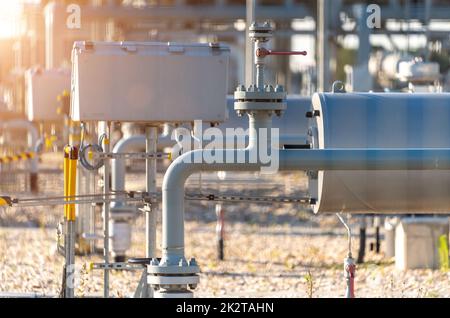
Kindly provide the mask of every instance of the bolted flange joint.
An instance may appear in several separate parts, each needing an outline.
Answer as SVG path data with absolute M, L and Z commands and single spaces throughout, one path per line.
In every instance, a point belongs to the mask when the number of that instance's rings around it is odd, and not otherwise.
M 155 297 L 169 298 L 188 297 L 192 297 L 192 292 L 197 286 L 199 282 L 199 277 L 198 275 L 200 271 L 199 267 L 195 259 L 193 258 L 188 261 L 184 258 L 181 258 L 177 264 L 167 264 L 166 261 L 153 258 L 147 266 L 147 282 L 155 291 Z
M 286 100 L 287 94 L 282 85 L 277 85 L 275 88 L 271 85 L 265 85 L 264 89 L 260 90 L 254 85 L 249 86 L 247 90 L 242 84 L 235 90 L 234 97 L 235 101 L 234 106 L 235 111 L 240 115 L 247 112 L 256 111 L 260 111 L 275 112 L 276 114 L 281 113 L 286 110 L 287 106 Z

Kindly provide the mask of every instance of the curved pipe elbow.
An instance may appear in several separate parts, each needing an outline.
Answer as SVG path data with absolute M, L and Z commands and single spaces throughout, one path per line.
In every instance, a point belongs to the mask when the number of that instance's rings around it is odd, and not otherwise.
M 245 149 L 224 149 L 215 151 L 214 160 L 207 160 L 205 157 L 206 150 L 196 150 L 185 153 L 172 162 L 165 174 L 162 187 L 163 192 L 167 192 L 170 196 L 170 191 L 184 187 L 186 180 L 193 174 L 199 172 L 234 171 L 258 171 L 263 165 L 257 161 L 253 163 L 250 159 L 254 155 L 253 150 L 256 150 L 256 148 L 249 147 Z

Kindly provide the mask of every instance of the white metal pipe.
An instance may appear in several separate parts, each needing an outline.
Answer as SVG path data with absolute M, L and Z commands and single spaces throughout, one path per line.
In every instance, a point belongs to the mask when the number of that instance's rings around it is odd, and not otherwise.
M 328 149 L 324 150 L 279 150 L 279 171 L 310 170 L 450 170 L 450 149 Z M 196 163 L 192 159 L 197 156 L 203 158 L 203 150 L 197 150 L 178 157 L 169 168 L 164 178 L 163 185 L 163 210 L 162 214 L 163 232 L 162 236 L 163 262 L 169 264 L 177 264 L 180 258 L 184 257 L 184 186 L 188 177 L 194 173 L 201 171 L 257 171 L 263 166 L 259 163 L 247 163 L 243 164 L 229 163 L 219 163 L 209 164 L 204 162 Z M 244 149 L 240 150 L 218 150 L 219 157 L 225 158 L 232 158 L 241 155 L 248 159 L 250 155 L 251 149 Z
M 103 206 L 103 216 L 104 238 L 104 262 L 106 267 L 109 263 L 109 247 L 110 233 L 109 229 L 110 207 L 106 202 Z M 105 196 L 104 199 L 107 198 L 106 194 L 110 193 L 110 184 L 109 180 L 110 174 L 110 163 L 107 159 L 104 164 L 103 183 L 103 192 Z M 103 125 L 105 136 L 103 139 L 103 148 L 105 152 L 110 152 L 110 124 L 111 123 L 107 122 Z M 104 274 L 104 297 L 109 299 L 109 270 L 105 267 Z
M 157 219 L 156 208 L 156 203 L 152 203 L 150 211 L 147 211 L 146 216 L 146 258 L 152 258 L 156 257 L 156 223 Z M 157 188 L 156 183 L 156 178 L 157 168 L 155 159 L 147 158 L 146 161 L 146 189 L 148 193 L 155 193 Z M 157 134 L 158 130 L 157 127 L 146 127 L 146 153 L 155 153 L 157 149 L 157 142 L 158 138 Z
M 146 258 L 156 258 L 156 237 L 157 215 L 157 206 L 156 202 L 152 202 L 150 206 L 146 210 Z M 157 189 L 156 181 L 157 173 L 157 161 L 153 158 L 146 158 L 146 191 L 149 193 L 155 193 Z M 146 127 L 146 153 L 156 153 L 158 142 L 158 127 Z M 153 298 L 153 290 L 146 282 L 144 285 L 145 291 L 145 295 Z

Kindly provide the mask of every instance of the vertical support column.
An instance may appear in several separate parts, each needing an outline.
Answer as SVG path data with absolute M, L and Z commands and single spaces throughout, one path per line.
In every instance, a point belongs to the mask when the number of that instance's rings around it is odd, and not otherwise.
M 63 273 L 63 282 L 62 286 L 65 288 L 61 291 L 62 297 L 67 298 L 71 291 L 68 288 L 68 279 L 69 275 L 68 275 L 70 264 L 70 257 L 68 253 L 70 246 L 68 218 L 69 204 L 65 204 L 64 207 L 64 249 L 65 261 Z M 64 150 L 64 160 L 63 165 L 64 177 L 63 175 L 64 181 L 64 201 L 69 201 L 69 163 L 70 147 L 66 146 L 63 150 Z
M 221 261 L 225 260 L 224 259 L 224 237 L 225 231 L 224 224 L 225 226 L 224 217 L 224 211 L 222 205 L 223 204 L 216 204 L 215 209 L 217 220 L 216 228 L 218 255 L 218 259 Z
M 249 30 L 250 26 L 255 20 L 256 0 L 246 0 L 246 26 L 245 59 L 245 84 L 247 88 L 254 83 L 254 51 L 253 47 L 254 43 L 249 38 Z
M 331 4 L 331 0 L 318 0 L 317 3 L 318 6 L 316 22 L 317 22 L 317 39 L 316 43 L 317 49 L 316 48 L 317 54 L 317 88 L 319 92 L 323 92 L 327 89 L 330 84 L 330 62 L 329 33 L 329 7 Z
M 156 258 L 156 234 L 157 216 L 155 203 L 150 202 L 150 206 L 146 210 L 146 258 Z M 150 194 L 156 192 L 157 188 L 156 184 L 157 166 L 156 158 L 150 158 L 146 157 L 146 191 Z M 154 155 L 157 151 L 158 128 L 150 126 L 146 128 L 146 150 L 147 154 L 153 153 Z M 148 293 L 148 297 L 153 297 L 153 290 L 146 284 L 146 290 Z
M 64 206 L 65 222 L 66 227 L 65 232 L 66 233 L 65 240 L 65 298 L 74 298 L 74 285 L 75 263 L 75 225 L 76 219 L 75 204 L 67 204 Z M 70 201 L 75 199 L 76 192 L 77 172 L 78 152 L 78 148 L 74 146 L 70 147 L 65 147 L 64 154 L 64 186 L 65 200 Z
M 357 260 L 357 263 L 360 264 L 364 263 L 365 252 L 366 244 L 366 218 L 365 216 L 361 216 L 359 222 L 360 220 L 359 231 L 359 248 Z
M 104 261 L 106 268 L 109 263 L 109 242 L 110 238 L 109 227 L 110 209 L 110 205 L 106 202 L 104 202 L 103 207 L 103 218 L 104 240 Z M 106 159 L 104 165 L 103 182 L 103 186 L 104 200 L 106 201 L 108 197 L 107 195 L 110 191 L 110 161 Z M 103 141 L 103 145 L 104 152 L 110 152 L 110 123 L 106 122 Z M 104 297 L 107 298 L 109 297 L 109 269 L 105 268 L 104 273 Z

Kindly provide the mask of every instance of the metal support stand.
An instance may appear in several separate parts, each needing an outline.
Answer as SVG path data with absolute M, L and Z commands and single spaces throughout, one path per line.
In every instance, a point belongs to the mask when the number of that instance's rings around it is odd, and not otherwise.
M 64 252 L 65 258 L 64 275 L 63 285 L 65 290 L 64 295 L 65 298 L 74 298 L 75 294 L 74 292 L 75 256 L 76 215 L 75 204 L 66 204 L 64 208 L 65 223 L 64 221 L 65 230 Z M 64 192 L 66 199 L 76 195 L 77 168 L 78 156 L 78 148 L 73 146 L 69 146 L 64 148 Z
M 217 236 L 218 252 L 218 259 L 221 261 L 225 260 L 224 259 L 224 231 L 225 233 L 224 226 L 224 212 L 223 208 L 221 204 L 216 204 L 216 210 L 215 210 L 217 218 L 216 231 Z
M 75 221 L 70 221 L 66 220 L 65 225 L 66 223 L 66 239 L 65 237 L 66 245 L 65 252 L 66 256 L 65 273 L 66 277 L 65 278 L 65 298 L 74 298 L 74 285 L 75 263 Z
M 110 238 L 109 227 L 110 209 L 110 205 L 104 202 L 103 207 L 103 218 L 104 240 L 104 262 L 106 266 L 109 264 L 109 242 Z M 110 178 L 109 180 L 110 172 L 110 163 L 107 159 L 104 164 L 103 183 L 103 187 L 104 199 L 107 200 L 107 195 L 110 191 Z M 106 153 L 110 151 L 110 125 L 108 121 L 105 126 L 105 136 L 103 139 L 103 149 Z M 104 297 L 109 299 L 109 269 L 105 267 L 104 274 Z
M 146 258 L 151 259 L 156 257 L 156 232 L 157 216 L 155 207 L 155 203 L 149 202 L 145 211 L 146 223 Z M 146 189 L 147 193 L 155 193 L 157 189 L 156 184 L 157 167 L 155 158 L 146 157 Z M 156 153 L 157 149 L 158 128 L 150 126 L 146 128 L 146 153 Z M 148 285 L 146 279 L 145 281 L 144 296 L 153 298 L 153 289 Z
M 362 216 L 364 217 L 360 217 L 359 237 L 359 248 L 358 252 L 357 263 L 360 264 L 364 263 L 365 252 L 366 246 L 366 217 Z

